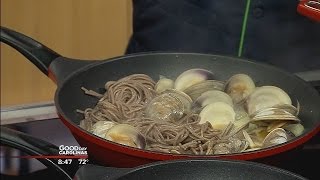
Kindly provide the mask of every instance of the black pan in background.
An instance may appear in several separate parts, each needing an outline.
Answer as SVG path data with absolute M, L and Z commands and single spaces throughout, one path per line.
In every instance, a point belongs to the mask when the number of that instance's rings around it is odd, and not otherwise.
M 154 180 L 218 180 L 267 180 L 306 180 L 306 178 L 286 170 L 253 162 L 247 161 L 212 159 L 195 159 L 191 160 L 179 160 L 163 161 L 133 168 L 118 168 L 98 166 L 89 164 L 81 167 L 77 172 L 74 179 L 79 180 L 135 180 L 139 179 Z

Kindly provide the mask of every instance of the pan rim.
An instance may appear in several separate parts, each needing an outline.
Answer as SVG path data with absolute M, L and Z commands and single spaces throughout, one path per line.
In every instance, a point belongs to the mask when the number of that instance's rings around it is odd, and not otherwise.
M 267 170 L 268 172 L 275 173 L 278 175 L 285 175 L 292 178 L 295 178 L 303 180 L 307 180 L 307 178 L 306 178 L 301 175 L 288 170 L 284 169 L 278 167 L 265 164 L 251 161 L 236 160 L 224 159 L 216 159 L 218 158 L 212 159 L 197 158 L 194 158 L 190 159 L 177 159 L 171 160 L 159 161 L 142 165 L 133 168 L 128 171 L 119 177 L 123 177 L 129 175 L 138 171 L 148 170 L 150 168 L 173 164 L 180 163 L 193 162 L 198 163 L 202 162 L 206 162 L 218 164 L 226 164 L 231 166 L 235 165 L 235 169 L 236 168 L 243 165 L 249 167 L 254 169 L 252 170 Z

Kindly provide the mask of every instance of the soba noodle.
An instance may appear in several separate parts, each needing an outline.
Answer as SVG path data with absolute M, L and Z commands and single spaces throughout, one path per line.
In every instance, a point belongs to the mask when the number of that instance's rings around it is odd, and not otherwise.
M 117 81 L 110 81 L 105 84 L 106 93 L 100 96 L 99 94 L 93 92 L 82 87 L 82 88 L 87 94 L 95 96 L 100 99 L 97 104 L 94 108 L 87 108 L 84 112 L 85 120 L 93 122 L 102 121 L 112 121 L 118 123 L 122 123 L 128 119 L 140 117 L 142 116 L 144 106 L 156 95 L 154 89 L 155 83 L 149 76 L 142 74 L 135 74 L 123 78 Z
M 204 154 L 212 154 L 213 145 L 223 141 L 219 139 L 220 130 L 214 130 L 209 123 L 199 124 L 200 119 L 198 114 L 186 114 L 180 119 L 174 122 L 168 121 L 163 121 L 155 120 L 145 117 L 143 113 L 145 106 L 156 96 L 155 87 L 155 83 L 152 78 L 144 74 L 133 74 L 116 81 L 110 81 L 105 84 L 106 93 L 102 95 L 82 87 L 86 94 L 94 96 L 100 99 L 94 108 L 86 108 L 83 112 L 84 116 L 84 120 L 82 120 L 80 126 L 90 131 L 93 123 L 100 121 L 111 121 L 115 123 L 123 123 L 131 125 L 139 129 L 140 131 L 145 137 L 147 141 L 147 145 L 146 149 L 161 152 L 171 153 Z
M 288 122 L 288 117 L 291 118 L 291 123 L 297 123 L 299 119 L 292 115 L 283 119 L 277 119 L 273 123 L 262 122 L 251 125 L 238 123 L 238 128 L 232 121 L 222 130 L 213 128 L 211 122 L 200 123 L 200 115 L 192 111 L 184 111 L 181 115 L 166 119 L 157 118 L 158 114 L 150 117 L 149 112 L 153 113 L 157 111 L 149 111 L 146 113 L 147 106 L 151 104 L 155 97 L 159 97 L 159 93 L 156 92 L 155 88 L 156 84 L 152 78 L 144 74 L 132 74 L 116 81 L 108 81 L 105 85 L 106 92 L 103 94 L 81 87 L 84 93 L 99 98 L 99 100 L 95 106 L 86 108 L 84 111 L 78 110 L 78 112 L 83 113 L 84 118 L 80 123 L 81 127 L 91 132 L 100 132 L 107 133 L 107 129 L 101 129 L 94 131 L 94 127 L 102 125 L 106 122 L 108 127 L 119 124 L 127 124 L 139 131 L 146 141 L 146 145 L 143 149 L 167 153 L 203 155 L 238 153 L 248 150 L 252 150 L 263 147 L 260 141 L 263 134 L 269 134 L 268 129 L 280 130 L 281 133 L 285 133 L 283 129 L 279 128 Z M 278 106 L 278 110 L 291 112 L 293 110 L 294 114 L 298 115 L 299 110 L 293 106 Z M 301 134 L 303 130 L 303 126 L 299 123 L 292 132 L 298 132 L 297 135 Z M 173 107 L 180 107 L 178 101 L 167 101 L 171 105 L 169 109 Z M 243 118 L 237 118 L 238 122 L 242 119 L 248 122 L 249 116 L 245 111 Z M 162 99 L 157 107 L 163 107 Z M 168 110 L 167 105 L 162 108 Z M 97 135 L 105 139 L 104 135 Z M 167 96 L 167 100 L 170 100 L 170 95 Z M 285 136 L 276 138 L 284 138 L 289 139 Z M 256 143 L 252 143 L 254 138 Z M 237 106 L 242 107 L 241 103 Z M 158 110 L 159 114 L 163 112 Z M 240 117 L 238 113 L 236 117 Z M 247 129 L 243 129 L 246 125 Z

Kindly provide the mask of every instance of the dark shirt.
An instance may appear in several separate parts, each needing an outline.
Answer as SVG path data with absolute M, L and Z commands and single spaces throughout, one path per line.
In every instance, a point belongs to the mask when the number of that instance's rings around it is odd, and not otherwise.
M 133 0 L 133 34 L 128 46 L 126 53 L 131 53 L 157 51 L 194 52 L 237 56 L 243 20 L 247 0 Z M 316 69 L 320 69 L 320 24 L 298 14 L 296 10 L 299 0 L 251 0 L 243 49 L 242 57 L 271 64 L 282 68 L 292 72 L 296 72 Z

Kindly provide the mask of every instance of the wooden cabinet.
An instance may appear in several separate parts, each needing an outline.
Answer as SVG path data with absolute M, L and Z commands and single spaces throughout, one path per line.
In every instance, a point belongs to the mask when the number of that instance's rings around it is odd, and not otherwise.
M 26 1 L 18 0 L 1 0 L 1 26 L 8 27 L 31 37 L 44 44 L 65 57 L 84 59 L 105 59 L 116 56 L 123 55 L 130 36 L 132 31 L 132 22 L 131 18 L 132 8 L 131 0 L 94 0 L 90 1 L 84 0 L 30 0 Z M 1 42 L 1 107 L 24 104 L 45 102 L 53 100 L 56 85 L 25 58 L 15 50 Z

